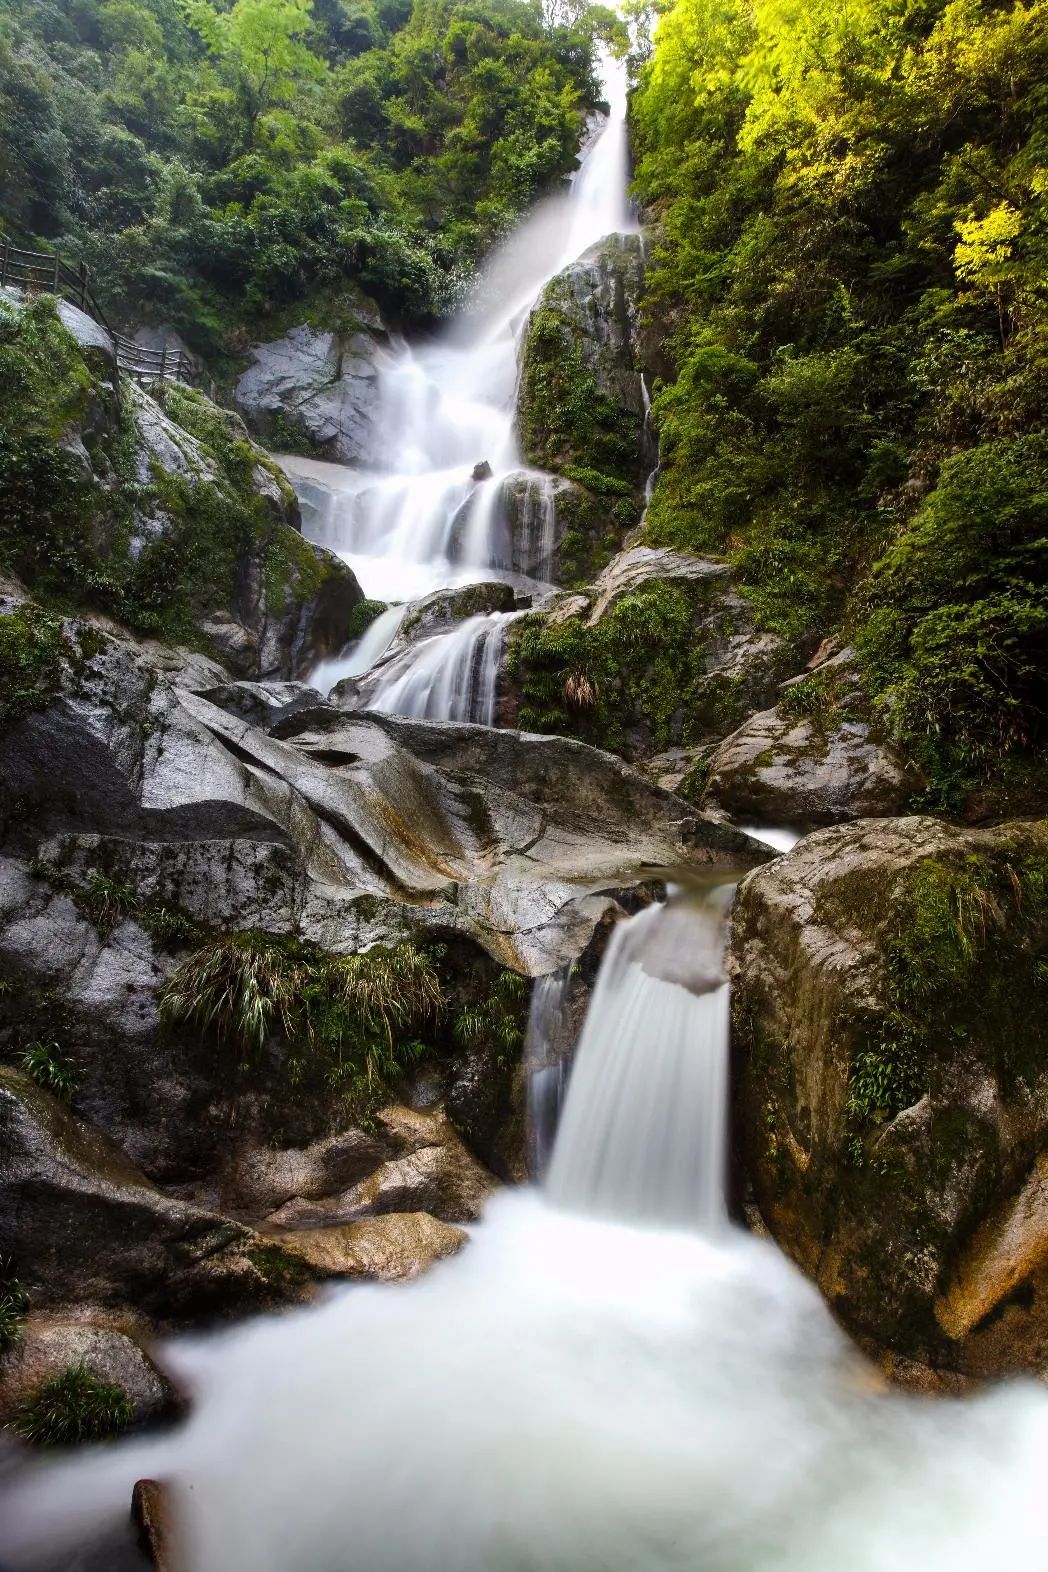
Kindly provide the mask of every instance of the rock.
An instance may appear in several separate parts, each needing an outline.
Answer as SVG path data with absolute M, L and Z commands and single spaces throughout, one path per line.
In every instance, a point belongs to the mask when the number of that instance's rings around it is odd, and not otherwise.
M 650 463 L 645 442 L 645 402 L 636 340 L 643 261 L 640 236 L 614 234 L 597 243 L 548 283 L 529 319 L 522 341 L 518 395 L 518 427 L 526 456 L 541 467 L 558 469 L 571 464 L 639 484 Z
M 1048 1066 L 1043 1055 L 1044 956 L 1048 942 L 1048 825 L 1013 823 L 982 831 L 961 831 L 924 817 L 863 822 L 816 832 L 741 884 L 733 917 L 733 1014 L 738 1143 L 762 1213 L 778 1242 L 819 1284 L 843 1322 L 864 1341 L 904 1361 L 977 1375 L 1044 1366 L 1048 1354 L 1048 1210 L 1043 1152 L 1048 1134 Z
M 591 583 L 621 545 L 624 534 L 637 520 L 640 512 L 629 496 L 598 493 L 564 477 L 528 469 L 510 473 L 500 483 L 498 505 L 505 529 L 507 566 L 522 575 L 569 588 Z
M 328 1276 L 397 1281 L 416 1277 L 438 1261 L 458 1252 L 469 1238 L 464 1230 L 440 1221 L 424 1211 L 403 1213 L 392 1212 L 342 1225 L 283 1231 L 274 1235 L 283 1249 L 301 1257 L 318 1273 Z
M 783 699 L 772 709 L 753 715 L 723 743 L 710 760 L 705 799 L 737 820 L 807 828 L 869 817 L 888 817 L 902 812 L 920 783 L 917 773 L 902 762 L 874 730 L 854 665 L 854 652 L 845 649 L 812 673 L 783 685 Z
M 513 610 L 516 597 L 512 586 L 503 582 L 493 581 L 467 585 L 456 589 L 438 590 L 411 604 L 390 647 L 391 654 L 409 644 L 449 630 L 469 617 Z
M 515 693 L 517 725 L 536 728 L 557 715 L 560 728 L 638 760 L 688 745 L 702 747 L 732 730 L 750 712 L 772 701 L 792 658 L 782 639 L 756 630 L 752 608 L 735 587 L 728 564 L 669 549 L 637 546 L 615 555 L 585 595 L 563 597 L 510 627 L 506 664 Z M 582 698 L 568 679 L 583 676 Z M 557 628 L 556 639 L 543 639 L 542 629 Z
M 129 1305 L 162 1322 L 175 1323 L 227 1314 L 301 1298 L 304 1274 L 253 1231 L 215 1214 L 172 1200 L 155 1189 L 109 1138 L 73 1117 L 56 1100 L 21 1073 L 0 1066 L 0 1236 L 18 1264 L 19 1276 L 35 1307 L 74 1302 L 109 1307 Z
M 160 1480 L 140 1479 L 135 1483 L 132 1496 L 131 1517 L 136 1529 L 139 1546 L 155 1572 L 175 1572 L 181 1563 L 176 1552 L 176 1535 L 173 1512 L 168 1489 Z
M 279 340 L 251 347 L 253 363 L 239 378 L 234 391 L 234 404 L 254 431 L 279 450 L 301 442 L 318 457 L 345 464 L 373 464 L 386 439 L 385 423 L 378 396 L 378 365 L 388 334 L 374 305 L 361 295 L 353 304 L 353 319 L 343 331 L 323 331 L 305 324 L 293 328 Z
M 400 1149 L 369 1176 L 342 1193 L 310 1201 L 301 1197 L 292 1198 L 266 1219 L 267 1229 L 295 1229 L 349 1222 L 367 1215 L 425 1211 L 446 1222 L 476 1220 L 496 1185 L 495 1178 L 472 1157 L 443 1113 L 393 1107 L 382 1110 L 377 1118 Z
M 492 478 L 493 471 L 490 463 L 486 459 L 474 465 L 471 476 L 474 481 L 483 481 Z
M 171 1416 L 179 1406 L 171 1386 L 138 1342 L 99 1312 L 89 1313 L 90 1319 L 65 1319 L 61 1313 L 29 1315 L 19 1338 L 0 1360 L 0 1422 L 8 1422 L 49 1380 L 81 1364 L 96 1378 L 120 1388 L 132 1405 L 135 1425 Z

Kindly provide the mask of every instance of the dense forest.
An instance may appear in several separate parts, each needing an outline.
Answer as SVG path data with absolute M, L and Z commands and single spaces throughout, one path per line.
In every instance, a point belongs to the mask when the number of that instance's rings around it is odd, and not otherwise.
M 661 20 L 632 105 L 637 190 L 654 230 L 646 309 L 664 354 L 655 412 L 661 443 L 661 475 L 648 516 L 647 539 L 731 558 L 766 624 L 794 637 L 827 633 L 841 623 L 858 646 L 867 684 L 886 730 L 925 770 L 929 807 L 976 813 L 992 778 L 996 808 L 1037 805 L 1036 761 L 1048 734 L 1048 444 L 1044 432 L 1048 378 L 1048 5 L 973 0 L 743 0 L 679 0 Z
M 338 293 L 356 282 L 402 320 L 425 321 L 459 305 L 478 258 L 512 226 L 523 210 L 573 167 L 583 116 L 596 105 L 592 37 L 617 25 L 601 7 L 577 10 L 574 26 L 544 25 L 539 6 L 518 0 L 455 4 L 440 0 L 238 0 L 229 8 L 202 0 L 8 0 L 0 10 L 0 196 L 4 222 L 16 239 L 42 241 L 68 257 L 86 259 L 102 303 L 127 320 L 144 313 L 177 326 L 193 346 L 210 357 L 241 350 L 258 321 L 279 322 L 282 307 L 309 305 L 327 321 L 338 317 Z

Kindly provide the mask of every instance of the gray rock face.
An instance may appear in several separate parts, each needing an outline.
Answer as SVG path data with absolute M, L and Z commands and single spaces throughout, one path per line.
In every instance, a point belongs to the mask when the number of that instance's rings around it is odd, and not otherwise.
M 514 572 L 545 582 L 570 587 L 591 582 L 620 546 L 625 529 L 634 516 L 630 503 L 601 497 L 565 477 L 523 469 L 504 478 L 500 486 L 499 509 L 505 524 L 507 562 Z M 616 518 L 615 506 L 626 511 L 626 520 Z
M 261 1307 L 288 1296 L 287 1284 L 271 1279 L 252 1256 L 264 1243 L 252 1230 L 159 1193 L 108 1138 L 72 1117 L 57 1101 L 22 1074 L 0 1066 L 0 1235 L 18 1263 L 22 1281 L 36 1303 L 77 1302 L 106 1306 L 131 1305 L 164 1322 L 176 1322 Z
M 1044 1154 L 1048 1130 L 1048 1069 L 1043 1050 L 1043 957 L 1048 940 L 1048 912 L 1043 895 L 1048 842 L 1046 825 L 1016 823 L 968 833 L 922 817 L 869 821 L 816 832 L 741 884 L 733 916 L 733 1033 L 736 1088 L 736 1141 L 763 1216 L 778 1242 L 817 1281 L 843 1321 L 864 1340 L 900 1358 L 976 1375 L 1043 1366 L 1048 1337 L 1048 1183 Z
M 518 392 L 518 427 L 528 459 L 545 467 L 561 467 L 567 462 L 639 481 L 652 461 L 645 439 L 645 405 L 637 336 L 643 257 L 639 235 L 610 234 L 551 280 L 538 300 L 527 325 L 521 347 L 521 377 Z M 598 421 L 602 434 L 595 447 L 582 441 L 582 428 L 567 409 L 555 409 L 549 398 L 548 377 L 557 366 L 602 405 Z
M 907 768 L 874 733 L 852 663 L 852 652 L 846 650 L 811 675 L 784 685 L 784 697 L 775 708 L 755 714 L 722 743 L 710 762 L 706 799 L 737 819 L 801 827 L 840 823 L 856 818 L 892 816 L 903 811 L 919 782 L 915 772 Z
M 388 336 L 376 310 L 362 298 L 358 325 L 344 334 L 301 325 L 290 330 L 282 339 L 252 348 L 253 363 L 239 378 L 234 393 L 234 403 L 255 432 L 277 447 L 287 446 L 289 433 L 297 434 L 318 456 L 349 465 L 373 463 L 384 438 L 378 405 L 378 359 Z

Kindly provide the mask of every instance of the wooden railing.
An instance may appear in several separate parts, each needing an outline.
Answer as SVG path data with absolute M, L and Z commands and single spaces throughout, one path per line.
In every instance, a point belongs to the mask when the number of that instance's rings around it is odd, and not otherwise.
M 75 271 L 54 255 L 26 250 L 0 237 L 0 288 L 11 288 L 26 296 L 49 293 L 68 301 L 99 323 L 112 340 L 119 370 L 146 386 L 167 381 L 175 381 L 194 386 L 203 386 L 213 393 L 213 385 L 188 353 L 176 347 L 146 348 L 112 329 L 90 288 L 87 266 L 81 262 Z

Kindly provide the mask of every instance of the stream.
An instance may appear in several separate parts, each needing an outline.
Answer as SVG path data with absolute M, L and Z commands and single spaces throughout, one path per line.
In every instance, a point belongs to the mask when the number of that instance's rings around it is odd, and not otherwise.
M 188 1420 L 166 1432 L 31 1465 L 0 1496 L 0 1556 L 18 1571 L 124 1566 L 116 1550 L 80 1560 L 85 1545 L 120 1540 L 134 1480 L 151 1476 L 171 1484 L 187 1572 L 845 1572 L 962 1572 L 1047 1567 L 1048 1400 L 1033 1382 L 1015 1382 L 966 1399 L 920 1399 L 889 1390 L 840 1331 L 818 1293 L 774 1246 L 732 1223 L 727 1205 L 728 991 L 723 954 L 731 885 L 680 888 L 617 927 L 603 959 L 571 1072 L 546 1053 L 543 1038 L 563 1004 L 566 974 L 538 980 L 530 1036 L 534 1165 L 544 1182 L 495 1198 L 462 1254 L 409 1285 L 332 1287 L 311 1307 L 169 1344 L 162 1360 L 192 1399 Z M 604 234 L 628 227 L 624 73 L 608 65 L 609 120 L 592 139 L 571 192 L 536 213 L 493 262 L 475 308 L 436 343 L 392 349 L 380 381 L 390 450 L 371 474 L 289 459 L 286 468 L 310 499 L 311 533 L 351 563 L 366 594 L 395 603 L 352 648 L 313 675 L 324 691 L 387 660 L 371 703 L 395 714 L 490 724 L 506 614 L 481 617 L 396 650 L 404 604 L 429 592 L 510 572 L 498 487 L 523 469 L 533 482 L 539 559 L 549 478 L 523 466 L 512 427 L 517 345 L 526 314 L 545 281 Z

